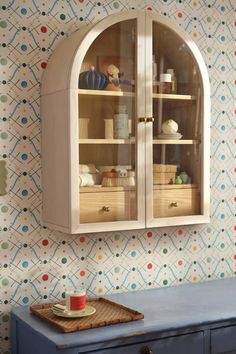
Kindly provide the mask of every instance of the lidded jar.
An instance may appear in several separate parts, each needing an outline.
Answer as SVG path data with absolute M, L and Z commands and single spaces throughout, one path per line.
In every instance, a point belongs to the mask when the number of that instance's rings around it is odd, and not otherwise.
M 114 138 L 117 139 L 127 139 L 129 136 L 129 125 L 128 118 L 127 107 L 124 105 L 120 105 L 115 108 L 115 112 L 113 120 L 114 120 Z
M 170 94 L 172 91 L 172 87 L 171 74 L 167 73 L 162 73 L 164 74 L 160 74 L 160 93 L 166 94 Z

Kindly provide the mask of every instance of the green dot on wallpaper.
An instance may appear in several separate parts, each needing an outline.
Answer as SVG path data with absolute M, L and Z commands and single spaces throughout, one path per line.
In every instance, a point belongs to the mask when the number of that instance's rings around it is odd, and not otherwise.
M 7 242 L 3 242 L 1 245 L 1 248 L 5 250 L 6 249 L 10 246 L 9 245 Z
M 115 267 L 114 271 L 116 272 L 114 273 L 119 273 L 120 271 L 120 267 Z
M 7 63 L 7 59 L 5 58 L 1 58 L 0 61 L 1 66 L 2 65 L 6 65 Z
M 2 95 L 0 96 L 0 100 L 2 103 L 6 103 L 8 101 L 8 97 L 6 95 Z
M 2 322 L 8 322 L 10 320 L 10 316 L 8 315 L 3 315 L 2 318 Z
M 2 284 L 3 286 L 7 286 L 9 284 L 9 280 L 5 278 L 5 279 L 2 280 Z
M 0 27 L 2 28 L 6 28 L 7 26 L 7 22 L 5 21 L 0 21 Z
M 2 132 L 0 135 L 1 139 L 4 139 L 2 140 L 7 139 L 8 135 L 6 132 Z

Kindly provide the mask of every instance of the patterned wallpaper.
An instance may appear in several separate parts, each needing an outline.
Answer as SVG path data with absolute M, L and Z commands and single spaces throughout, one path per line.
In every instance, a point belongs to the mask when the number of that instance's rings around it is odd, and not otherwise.
M 87 287 L 90 294 L 100 294 L 166 286 L 232 276 L 236 275 L 236 220 L 235 215 L 236 195 L 235 191 L 236 177 L 236 147 L 235 130 L 236 112 L 234 103 L 235 89 L 235 16 L 236 5 L 235 0 L 105 0 L 101 1 L 79 0 L 1 0 L 0 34 L 1 38 L 0 68 L 1 72 L 0 107 L 0 159 L 6 161 L 8 173 L 8 193 L 0 198 L 0 353 L 10 354 L 9 323 L 9 312 L 13 306 L 26 305 L 63 299 L 65 287 L 82 283 Z M 41 141 L 40 118 L 40 81 L 49 57 L 58 43 L 75 30 L 115 12 L 124 11 L 131 8 L 149 9 L 169 17 L 186 30 L 199 46 L 209 71 L 212 97 L 211 135 L 211 223 L 207 225 L 123 232 L 69 236 L 40 227 L 42 201 L 40 145 Z

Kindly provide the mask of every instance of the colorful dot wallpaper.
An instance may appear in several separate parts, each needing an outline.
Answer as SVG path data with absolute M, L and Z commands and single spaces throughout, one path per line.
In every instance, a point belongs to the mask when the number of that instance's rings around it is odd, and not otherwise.
M 236 124 L 235 89 L 236 82 L 235 69 L 236 56 L 235 45 L 236 25 L 235 18 L 236 0 L 103 0 L 99 1 L 83 0 L 1 0 L 0 36 L 1 40 L 0 67 L 0 160 L 6 161 L 7 175 L 7 193 L 0 197 L 0 354 L 10 354 L 10 312 L 12 307 L 61 300 L 67 287 L 74 287 L 80 284 L 86 285 L 89 295 L 101 295 L 110 293 L 169 286 L 235 276 L 236 272 L 236 141 L 235 130 Z M 70 236 L 41 227 L 42 190 L 41 179 L 41 128 L 40 105 L 40 82 L 49 58 L 57 44 L 76 30 L 116 12 L 124 11 L 131 8 L 148 9 L 168 17 L 184 29 L 194 40 L 200 49 L 208 69 L 211 83 L 212 106 L 211 125 L 211 224 L 133 231 Z

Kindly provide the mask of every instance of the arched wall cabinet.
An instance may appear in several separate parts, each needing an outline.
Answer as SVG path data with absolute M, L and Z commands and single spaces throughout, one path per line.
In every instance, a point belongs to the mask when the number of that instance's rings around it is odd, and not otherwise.
M 135 229 L 151 227 L 205 223 L 209 221 L 209 146 L 210 94 L 208 74 L 201 53 L 190 37 L 166 18 L 152 12 L 137 11 L 133 10 L 112 15 L 91 26 L 75 32 L 57 47 L 49 61 L 42 80 L 41 103 L 42 129 L 43 207 L 43 224 L 50 228 L 72 234 L 77 233 Z M 100 83 L 103 72 L 108 78 L 105 88 L 95 87 L 90 75 L 99 76 Z M 168 83 L 170 75 L 164 76 L 164 84 L 159 77 L 169 69 L 174 69 L 176 80 L 172 77 L 172 82 Z M 79 88 L 78 83 L 80 73 L 86 72 L 85 88 Z M 96 67 L 92 74 L 90 70 L 92 66 Z

